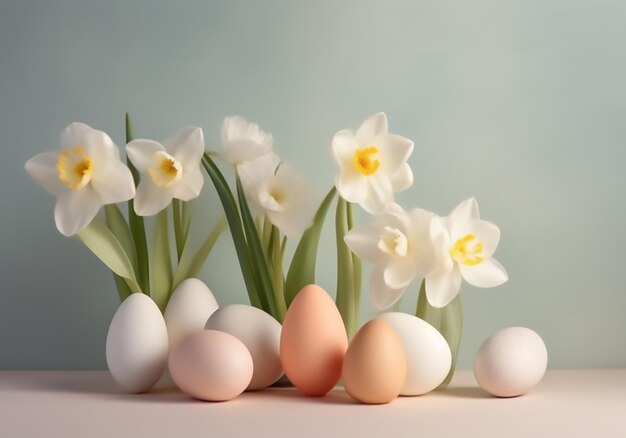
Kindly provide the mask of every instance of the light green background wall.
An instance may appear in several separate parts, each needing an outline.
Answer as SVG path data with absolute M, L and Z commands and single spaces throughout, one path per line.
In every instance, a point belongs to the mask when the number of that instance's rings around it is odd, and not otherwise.
M 624 289 L 626 202 L 626 3 L 619 1 L 323 1 L 215 2 L 107 1 L 0 1 L 0 368 L 103 368 L 106 329 L 118 302 L 112 280 L 105 268 L 75 240 L 65 239 L 56 231 L 52 216 L 54 200 L 33 183 L 22 168 L 28 158 L 42 151 L 57 148 L 59 132 L 76 119 L 108 132 L 118 144 L 123 144 L 123 113 L 133 113 L 137 135 L 160 139 L 187 125 L 203 126 L 209 146 L 218 147 L 221 121 L 226 115 L 241 114 L 274 133 L 278 152 L 314 182 L 320 196 L 331 186 L 335 169 L 328 149 L 331 136 L 339 129 L 356 125 L 373 111 L 386 111 L 393 131 L 414 139 L 417 148 L 410 161 L 416 176 L 414 186 L 398 198 L 407 207 L 420 206 L 445 215 L 458 201 L 474 194 L 480 202 L 483 217 L 500 224 L 503 235 L 496 257 L 509 269 L 510 283 L 490 291 L 463 286 L 466 325 L 460 363 L 466 369 L 483 339 L 504 326 L 523 325 L 537 329 L 548 345 L 551 367 L 626 367 L 626 293 Z M 222 239 L 202 275 L 223 304 L 247 300 L 229 236 Z M 320 284 L 334 292 L 334 246 L 330 229 L 321 250 Z M 208 224 L 220 209 L 209 181 L 195 211 L 206 216 Z M 403 310 L 414 310 L 417 283 L 402 303 Z M 373 315 L 365 290 L 366 315 Z

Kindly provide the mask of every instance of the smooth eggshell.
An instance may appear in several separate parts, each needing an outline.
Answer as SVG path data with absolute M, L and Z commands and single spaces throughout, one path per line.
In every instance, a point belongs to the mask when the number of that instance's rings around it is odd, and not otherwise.
M 253 370 L 253 363 L 250 354 L 243 343 L 235 337 L 227 333 L 213 330 L 201 330 L 187 336 L 176 345 L 170 355 L 169 362 L 169 369 L 172 379 L 181 390 L 198 399 L 209 401 L 225 401 L 236 397 L 244 391 L 252 378 Z
M 112 320 L 108 332 L 106 342 L 106 358 L 109 369 L 113 377 L 126 391 L 134 393 L 147 391 L 158 381 L 166 367 L 169 348 L 167 329 L 160 310 L 153 300 L 143 293 L 133 293 L 121 303 Z
M 304 394 L 310 396 L 322 396 L 332 389 L 338 381 L 341 375 L 343 360 L 348 344 L 345 328 L 340 314 L 334 302 L 325 290 L 316 285 L 307 285 L 296 296 L 292 302 L 285 316 L 282 329 L 280 343 L 280 356 L 285 373 L 291 382 Z
M 387 403 L 398 397 L 404 385 L 407 371 L 407 364 L 404 350 L 401 339 L 389 322 L 381 319 L 375 319 L 365 324 L 354 337 L 346 353 L 343 366 L 342 378 L 346 392 L 357 401 L 368 404 L 380 404 Z
M 537 333 L 530 329 L 522 327 L 509 327 L 498 332 L 486 340 L 481 346 L 476 356 L 474 367 L 474 374 L 479 385 L 486 391 L 495 396 L 502 397 L 512 397 L 521 395 L 527 392 L 541 380 L 545 373 L 547 366 L 547 349 L 542 339 Z
M 381 314 L 380 318 L 390 323 L 400 337 L 405 351 L 407 363 L 407 379 L 400 394 L 404 396 L 415 396 L 424 394 L 436 388 L 444 381 L 451 367 L 451 352 L 447 341 L 435 328 L 425 321 L 413 315 L 397 312 L 390 312 Z
M 223 307 L 214 312 L 206 323 L 205 328 L 222 331 L 230 334 L 241 340 L 250 353 L 254 364 L 254 370 L 252 379 L 246 390 L 253 390 L 262 389 L 274 383 L 282 376 L 283 372 L 279 354 L 281 326 L 279 322 L 262 310 L 248 305 L 235 304 Z
M 205 323 L 214 311 L 218 309 L 218 303 L 210 290 L 201 280 L 194 278 L 190 278 L 181 282 L 172 294 L 165 311 L 164 316 L 168 331 L 170 344 L 172 347 L 183 338 L 189 334 L 204 328 Z

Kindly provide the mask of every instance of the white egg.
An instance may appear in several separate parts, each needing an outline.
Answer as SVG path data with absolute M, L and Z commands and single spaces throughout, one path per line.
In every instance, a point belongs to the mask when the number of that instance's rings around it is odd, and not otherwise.
M 420 318 L 409 314 L 397 312 L 390 312 L 381 314 L 381 318 L 389 322 L 399 335 L 403 345 L 407 361 L 407 376 L 405 384 L 400 394 L 404 396 L 413 396 L 425 394 L 439 386 L 447 376 L 451 366 L 451 352 L 448 344 L 444 337 L 432 326 Z
M 205 328 L 222 331 L 231 334 L 240 340 L 250 352 L 254 366 L 253 376 L 246 390 L 253 390 L 262 389 L 276 382 L 283 374 L 279 351 L 280 343 L 281 325 L 271 316 L 258 308 L 246 305 L 234 304 L 219 309 L 207 320 Z
M 166 325 L 159 309 L 152 299 L 142 293 L 133 293 L 123 301 L 117 310 L 111 322 L 108 332 L 106 343 L 106 358 L 109 369 L 113 377 L 126 391 L 134 393 L 147 391 L 158 381 L 165 369 L 168 357 L 168 337 Z
M 218 303 L 210 290 L 201 280 L 194 278 L 190 278 L 181 282 L 172 295 L 165 310 L 164 316 L 169 336 L 170 346 L 173 347 L 186 336 L 196 331 L 203 329 L 206 322 L 213 312 L 219 308 Z
M 530 329 L 522 327 L 509 327 L 498 332 L 486 340 L 481 346 L 476 356 L 474 367 L 474 374 L 479 385 L 486 391 L 495 396 L 502 397 L 512 397 L 521 395 L 527 392 L 539 382 L 545 374 L 548 359 L 546 346 L 542 339 L 537 333 Z

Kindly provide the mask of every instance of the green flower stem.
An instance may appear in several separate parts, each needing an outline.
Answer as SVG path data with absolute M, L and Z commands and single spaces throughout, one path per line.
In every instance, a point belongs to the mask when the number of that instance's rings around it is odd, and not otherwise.
M 339 197 L 336 212 L 336 234 L 337 256 L 337 284 L 336 303 L 342 317 L 348 337 L 350 340 L 356 331 L 356 326 L 357 316 L 355 312 L 356 307 L 355 300 L 356 302 L 354 283 L 355 278 L 353 260 L 351 252 L 344 241 L 344 237 L 348 231 L 347 202 L 343 198 Z
M 362 274 L 362 270 L 361 259 L 354 253 L 350 251 L 352 256 L 352 261 L 354 278 L 353 283 L 353 300 L 355 320 L 355 327 L 359 327 L 360 306 Z M 346 206 L 347 210 L 347 218 L 348 230 L 353 229 L 355 224 L 353 204 L 348 202 Z
M 163 209 L 156 215 L 154 227 L 154 233 L 151 250 L 151 281 L 150 296 L 163 312 L 167 304 L 172 287 L 173 276 L 169 243 L 168 222 L 168 213 L 167 209 Z
M 134 202 L 132 199 L 128 201 L 128 213 L 130 230 L 133 237 L 137 256 L 137 265 L 138 277 L 137 279 L 143 293 L 149 293 L 150 284 L 148 247 L 147 242 L 144 222 L 143 217 L 136 215 L 134 208 Z M 125 120 L 126 144 L 133 140 L 132 126 L 129 113 L 126 113 Z M 133 176 L 135 185 L 139 184 L 140 178 L 139 173 L 130 160 L 127 159 L 127 164 Z
M 187 240 L 190 228 L 191 216 L 190 207 L 189 202 L 182 201 L 182 209 L 181 216 L 183 231 L 183 241 L 187 243 Z
M 426 294 L 425 281 L 422 281 L 419 293 L 416 312 L 416 316 L 427 322 L 437 329 L 444 337 L 448 343 L 452 354 L 452 362 L 450 370 L 446 378 L 441 386 L 445 387 L 449 384 L 455 372 L 462 333 L 463 319 L 460 293 L 446 306 L 442 308 L 436 308 L 431 306 L 428 302 Z
M 185 243 L 185 233 L 184 231 L 181 213 L 181 201 L 177 199 L 173 199 L 172 203 L 173 223 L 175 236 L 175 240 L 177 252 L 177 260 L 180 261 L 184 247 Z
M 251 304 L 256 307 L 263 308 L 263 304 L 261 300 L 261 296 L 258 290 L 252 263 L 251 256 L 248 249 L 239 211 L 234 197 L 223 175 L 211 157 L 209 153 L 205 153 L 203 158 L 202 163 L 207 173 L 211 179 L 220 199 L 224 210 L 238 258 L 242 274 Z

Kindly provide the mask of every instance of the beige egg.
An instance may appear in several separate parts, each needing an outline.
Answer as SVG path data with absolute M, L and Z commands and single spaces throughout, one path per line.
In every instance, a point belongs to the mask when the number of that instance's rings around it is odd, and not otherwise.
M 244 391 L 250 382 L 253 374 L 253 364 L 251 356 L 243 343 L 235 337 L 227 333 L 213 330 L 199 330 L 180 341 L 171 352 L 168 365 L 171 376 L 177 386 L 184 392 L 198 399 L 209 401 L 225 401 L 236 397 Z
M 308 285 L 301 290 L 294 299 L 285 316 L 281 333 L 280 346 L 280 356 L 283 367 L 288 378 L 303 394 L 310 396 L 323 396 L 335 386 L 340 379 L 344 355 L 348 346 L 346 331 L 340 314 L 333 300 L 324 289 L 316 285 Z
M 367 404 L 382 404 L 387 403 L 398 397 L 404 386 L 407 372 L 407 362 L 401 339 L 389 322 L 379 319 L 375 319 L 365 324 L 357 333 L 350 344 L 344 359 L 342 378 L 347 393 L 357 401 Z

